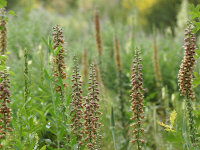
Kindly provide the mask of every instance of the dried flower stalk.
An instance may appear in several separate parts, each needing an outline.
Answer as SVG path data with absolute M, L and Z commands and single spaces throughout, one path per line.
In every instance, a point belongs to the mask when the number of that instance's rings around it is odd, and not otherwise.
M 158 87 L 162 86 L 160 85 L 162 80 L 160 67 L 158 55 L 158 49 L 155 37 L 153 39 L 153 63 L 155 75 L 156 83 L 157 87 Z
M 82 113 L 83 106 L 82 101 L 83 97 L 82 96 L 82 92 L 83 92 L 81 88 L 82 84 L 82 82 L 80 80 L 81 77 L 79 73 L 79 69 L 77 61 L 77 60 L 76 56 L 74 59 L 74 63 L 72 79 L 73 84 L 72 87 L 73 90 L 72 95 L 72 99 L 71 103 L 72 107 L 72 122 L 71 126 L 73 134 L 76 136 L 76 140 L 79 146 L 78 148 L 80 149 L 80 147 L 83 143 L 82 144 L 83 131 L 82 127 L 83 125 L 82 121 L 83 117 L 83 111 Z
M 99 121 L 100 117 L 99 117 L 102 113 L 99 111 L 100 107 L 99 103 L 100 99 L 98 97 L 99 93 L 98 84 L 96 77 L 96 73 L 94 65 L 91 65 L 90 70 L 91 70 L 89 78 L 89 85 L 90 85 L 88 89 L 89 91 L 88 95 L 85 99 L 86 102 L 83 104 L 85 108 L 84 115 L 85 123 L 84 121 L 85 130 L 85 134 L 86 136 L 85 141 L 87 141 L 87 147 L 92 150 L 98 149 L 99 150 L 101 149 L 101 144 L 102 134 L 101 136 L 99 130 L 102 125 Z
M 100 56 L 104 55 L 103 54 L 102 42 L 100 30 L 100 22 L 99 11 L 97 10 L 95 10 L 94 17 L 95 32 L 96 43 L 96 47 L 98 52 L 99 57 Z
M 57 55 L 55 55 L 53 60 L 54 64 L 54 72 L 53 76 L 54 76 L 56 81 L 58 81 L 60 77 L 62 79 L 62 83 L 66 78 L 66 74 L 65 71 L 66 67 L 65 65 L 64 58 L 65 52 L 63 47 L 64 43 L 63 34 L 62 30 L 58 25 L 55 27 L 53 27 L 54 32 L 53 33 L 53 39 L 54 37 L 53 44 L 53 48 L 56 53 L 56 51 L 59 47 L 60 49 Z M 62 100 L 63 98 L 64 94 L 61 86 L 57 85 L 55 85 L 56 89 L 56 92 L 59 92 L 61 97 Z M 66 85 L 67 84 L 63 83 L 63 86 L 66 87 Z
M 139 50 L 136 49 L 135 54 L 135 59 L 133 62 L 131 81 L 132 84 L 130 85 L 132 86 L 131 93 L 131 109 L 133 113 L 133 117 L 130 119 L 134 121 L 134 123 L 130 126 L 134 128 L 133 134 L 134 132 L 134 138 L 130 141 L 133 143 L 137 143 L 138 150 L 141 150 L 142 143 L 143 145 L 145 141 L 142 138 L 141 140 L 141 135 L 144 131 L 145 130 L 141 127 L 142 125 L 142 119 L 144 118 L 143 111 L 143 89 L 144 91 L 142 84 L 143 86 L 143 81 L 142 76 L 144 75 L 140 72 L 142 72 L 142 66 L 141 62 L 142 60 L 139 56 Z
M 84 48 L 82 55 L 82 72 L 83 80 L 86 81 L 87 79 L 88 73 L 89 71 L 88 70 L 89 66 L 88 61 L 88 54 L 86 50 Z
M 114 52 L 115 60 L 115 64 L 118 72 L 122 70 L 122 64 L 120 55 L 120 51 L 119 42 L 117 37 L 115 37 L 113 41 Z

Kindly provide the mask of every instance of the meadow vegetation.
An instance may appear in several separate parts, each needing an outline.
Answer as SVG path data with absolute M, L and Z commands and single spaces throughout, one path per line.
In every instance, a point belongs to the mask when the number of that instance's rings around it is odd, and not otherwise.
M 82 0 L 58 0 L 56 3 L 48 0 L 34 0 L 26 1 L 0 0 L 0 114 L 0 149 L 9 150 L 141 150 L 199 150 L 199 140 L 200 122 L 199 97 L 200 99 L 199 86 L 200 82 L 199 67 L 200 49 L 199 51 L 200 6 L 198 1 L 192 2 L 188 0 L 151 0 L 147 1 L 118 0 L 104 1 Z

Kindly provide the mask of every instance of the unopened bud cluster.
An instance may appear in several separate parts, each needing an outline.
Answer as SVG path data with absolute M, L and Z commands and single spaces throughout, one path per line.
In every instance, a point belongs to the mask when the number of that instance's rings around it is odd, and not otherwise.
M 7 134 L 13 130 L 9 127 L 9 126 L 11 118 L 11 110 L 9 106 L 8 105 L 10 102 L 10 89 L 9 91 L 10 86 L 9 85 L 10 81 L 8 77 L 10 75 L 7 72 L 6 68 L 4 71 L 0 72 L 1 83 L 0 84 L 0 105 L 1 103 L 0 108 L 0 140 L 5 139 Z M 0 148 L 4 147 L 2 146 L 4 145 L 0 145 Z
M 57 55 L 56 53 L 53 60 L 54 64 L 54 77 L 56 78 L 57 82 L 59 78 L 64 79 L 62 80 L 66 79 L 66 75 L 65 70 L 66 68 L 64 60 L 64 56 L 65 52 L 63 47 L 64 43 L 63 34 L 62 30 L 58 25 L 55 27 L 53 27 L 54 32 L 53 33 L 53 48 L 55 53 L 59 47 L 60 49 L 59 51 Z M 56 92 L 60 92 L 62 96 L 62 90 L 60 86 L 58 85 L 56 85 Z M 64 87 L 66 86 L 65 82 L 64 84 L 63 83 Z
M 101 146 L 100 147 L 100 142 L 102 138 L 102 135 L 100 135 L 99 130 L 99 129 L 102 125 L 99 121 L 99 117 L 102 113 L 99 111 L 100 107 L 99 103 L 100 99 L 98 97 L 99 93 L 98 84 L 96 77 L 96 74 L 94 65 L 91 65 L 91 69 L 90 67 L 91 72 L 89 78 L 89 89 L 88 87 L 89 92 L 87 97 L 85 99 L 85 103 L 83 104 L 85 108 L 84 115 L 85 123 L 84 121 L 85 131 L 85 136 L 86 134 L 85 140 L 87 143 L 87 147 L 92 150 L 98 149 L 99 150 Z
M 193 99 L 195 98 L 194 93 L 192 89 L 193 70 L 194 68 L 195 60 L 194 55 L 195 57 L 195 48 L 196 50 L 195 42 L 196 40 L 194 34 L 192 32 L 193 28 L 191 24 L 190 23 L 185 31 L 185 40 L 184 38 L 185 43 L 184 48 L 185 49 L 184 58 L 180 67 L 179 73 L 178 76 L 178 81 L 180 88 L 180 92 L 181 96 L 186 95 L 190 98 Z
M 81 147 L 82 143 L 83 131 L 82 129 L 83 125 L 82 121 L 83 117 L 83 111 L 82 113 L 83 106 L 82 101 L 83 97 L 82 96 L 82 92 L 83 92 L 81 88 L 82 84 L 82 82 L 80 80 L 81 77 L 79 73 L 79 68 L 77 63 L 77 59 L 75 57 L 74 59 L 74 65 L 72 79 L 73 84 L 72 87 L 73 91 L 72 92 L 72 102 L 71 100 L 72 109 L 71 113 L 72 117 L 72 122 L 71 126 L 73 134 L 76 136 L 76 140 Z
M 140 146 L 137 148 L 140 149 L 141 147 L 140 145 L 144 143 L 144 141 L 145 140 L 141 139 L 141 135 L 144 131 L 145 130 L 141 127 L 142 125 L 142 119 L 144 118 L 143 111 L 143 90 L 143 77 L 142 79 L 143 74 L 141 73 L 142 71 L 142 66 L 141 62 L 142 60 L 143 59 L 139 58 L 139 52 L 140 51 L 136 50 L 135 55 L 135 59 L 133 62 L 132 72 L 131 81 L 131 88 L 132 86 L 131 93 L 131 110 L 133 113 L 133 115 L 131 119 L 134 123 L 131 126 L 135 129 L 133 130 L 134 136 L 134 138 L 130 141 L 133 143 L 137 142 L 138 144 L 136 145 Z

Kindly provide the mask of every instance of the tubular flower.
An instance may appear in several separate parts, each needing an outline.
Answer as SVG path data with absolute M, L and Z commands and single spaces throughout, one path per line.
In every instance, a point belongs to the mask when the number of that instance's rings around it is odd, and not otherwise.
M 97 49 L 99 56 L 102 56 L 103 54 L 102 42 L 100 30 L 100 22 L 99 15 L 99 11 L 95 10 L 94 19 L 95 30 L 96 44 Z
M 0 109 L 0 140 L 3 139 L 5 139 L 7 134 L 13 130 L 9 127 L 9 126 L 11 118 L 11 110 L 9 106 L 8 105 L 10 102 L 9 97 L 10 99 L 10 89 L 9 91 L 10 86 L 9 85 L 10 81 L 8 77 L 10 75 L 7 72 L 6 68 L 3 72 L 0 72 L 1 81 L 0 86 L 0 104 L 1 102 Z M 0 145 L 0 148 L 4 147 L 2 146 L 4 145 Z
M 82 108 L 83 110 L 82 97 L 82 88 L 81 90 L 82 82 L 80 80 L 81 77 L 79 73 L 79 68 L 77 63 L 77 59 L 75 57 L 74 59 L 74 65 L 72 79 L 73 84 L 72 87 L 73 90 L 72 95 L 72 99 L 71 103 L 72 107 L 72 122 L 71 126 L 73 133 L 76 137 L 76 140 L 81 147 L 82 143 L 82 137 L 83 133 L 82 128 L 83 124 L 82 123 L 83 115 Z
M 1 27 L 0 32 L 0 52 L 3 56 L 7 50 L 7 30 L 6 25 L 5 14 L 5 10 L 6 9 L 2 8 L 0 10 L 0 29 Z
M 91 65 L 91 69 L 90 67 L 91 72 L 89 78 L 89 85 L 90 85 L 88 89 L 89 91 L 88 95 L 85 99 L 84 107 L 85 107 L 84 115 L 85 123 L 84 121 L 85 130 L 85 134 L 86 136 L 85 141 L 87 141 L 88 142 L 87 147 L 92 150 L 99 149 L 97 150 L 101 149 L 101 145 L 100 144 L 102 137 L 99 132 L 99 128 L 103 125 L 99 122 L 100 117 L 99 117 L 102 113 L 99 111 L 100 107 L 100 105 L 98 104 L 100 100 L 98 97 L 99 93 L 98 84 L 96 77 L 96 73 L 95 70 L 94 65 Z
M 195 48 L 196 50 L 195 42 L 196 40 L 194 34 L 192 32 L 193 28 L 191 24 L 190 23 L 185 31 L 185 36 L 186 36 L 184 40 L 185 41 L 184 50 L 185 48 L 184 58 L 180 67 L 179 73 L 178 76 L 178 81 L 180 89 L 180 92 L 181 96 L 186 95 L 191 99 L 193 100 L 195 98 L 194 93 L 192 89 L 193 69 L 194 71 L 195 60 L 194 55 L 195 57 Z
M 141 128 L 142 124 L 142 119 L 144 118 L 143 111 L 143 89 L 142 84 L 143 86 L 143 80 L 142 78 L 143 74 L 141 73 L 142 69 L 142 65 L 141 63 L 142 59 L 140 58 L 139 57 L 139 52 L 136 48 L 135 56 L 135 60 L 133 62 L 132 72 L 133 71 L 131 78 L 131 83 L 132 81 L 131 88 L 132 86 L 131 93 L 131 109 L 133 113 L 133 117 L 130 119 L 134 121 L 135 122 L 131 125 L 134 129 L 133 134 L 134 132 L 134 140 L 133 138 L 131 142 L 133 143 L 137 142 L 137 146 L 139 150 L 141 149 L 141 144 L 145 143 L 143 139 L 141 139 L 141 134 L 145 131 L 143 130 L 145 129 Z
M 53 39 L 54 37 L 53 44 L 53 48 L 55 53 L 58 48 L 60 49 L 58 53 L 59 54 L 55 54 L 56 56 L 55 55 L 53 61 L 54 63 L 54 73 L 53 75 L 56 79 L 58 81 L 60 77 L 62 80 L 66 79 L 66 75 L 65 70 L 66 68 L 64 60 L 64 54 L 65 52 L 63 47 L 64 43 L 63 34 L 62 30 L 58 25 L 55 27 L 53 27 L 54 32 L 53 33 Z M 61 87 L 58 85 L 56 85 L 56 92 L 60 92 L 61 96 L 63 96 L 63 92 Z M 64 87 L 66 87 L 66 85 L 67 84 L 63 83 Z

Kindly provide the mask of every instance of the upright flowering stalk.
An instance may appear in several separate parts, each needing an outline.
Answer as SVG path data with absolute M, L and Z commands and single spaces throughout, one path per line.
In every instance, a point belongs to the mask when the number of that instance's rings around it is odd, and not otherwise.
M 29 89 L 28 85 L 28 81 L 29 79 L 28 78 L 29 74 L 28 59 L 28 51 L 26 48 L 24 51 L 24 83 L 25 89 L 24 93 L 25 103 L 28 99 Z
M 63 47 L 64 43 L 63 34 L 62 30 L 58 25 L 55 27 L 53 27 L 54 32 L 53 33 L 53 44 L 54 54 L 55 52 L 53 60 L 54 66 L 54 72 L 53 76 L 54 76 L 56 81 L 59 81 L 59 77 L 62 81 L 62 83 L 66 79 L 66 75 L 65 71 L 66 67 L 65 65 L 64 58 L 65 52 Z M 56 89 L 56 92 L 59 92 L 62 100 L 63 100 L 64 96 L 64 92 L 61 86 L 59 85 L 55 85 Z M 66 85 L 64 82 L 63 85 L 65 88 L 66 86 Z M 59 51 L 57 54 L 57 50 L 59 49 Z
M 128 133 L 129 127 L 128 121 L 129 119 L 130 118 L 126 117 L 126 101 L 124 101 L 124 94 L 123 87 L 122 70 L 122 64 L 120 54 L 120 49 L 119 42 L 117 37 L 114 37 L 113 44 L 114 54 L 116 70 L 117 70 L 117 79 L 118 85 L 117 83 L 118 90 L 118 94 L 120 109 L 120 121 L 123 129 L 122 130 L 122 134 L 124 138 L 125 139 L 123 143 L 123 148 L 121 149 L 127 149 L 129 141 L 130 140 L 129 137 Z
M 192 101 L 190 101 L 195 99 L 194 93 L 192 87 L 193 74 L 195 62 L 195 57 L 194 59 L 195 53 L 195 48 L 196 50 L 195 42 L 196 40 L 194 34 L 192 33 L 193 29 L 193 27 L 191 23 L 189 23 L 186 30 L 185 31 L 185 37 L 184 42 L 185 40 L 184 50 L 185 48 L 184 58 L 180 67 L 179 73 L 178 76 L 178 80 L 180 92 L 180 95 L 186 97 L 186 105 L 188 113 L 189 123 L 189 127 L 191 134 L 191 141 L 194 145 L 197 141 L 195 134 L 197 132 L 195 132 L 193 116 L 193 112 Z
M 78 66 L 76 56 L 74 59 L 74 63 L 72 79 L 73 84 L 72 87 L 73 91 L 72 92 L 72 99 L 71 103 L 72 107 L 72 123 L 71 125 L 72 131 L 76 138 L 76 140 L 79 146 L 78 147 L 79 150 L 82 144 L 83 131 L 82 129 L 83 125 L 82 121 L 83 117 L 83 111 L 82 113 L 83 106 L 82 101 L 83 97 L 82 96 L 82 92 L 83 92 L 81 88 L 82 84 L 82 82 L 80 80 L 81 77 L 79 73 L 79 68 Z
M 158 88 L 161 86 L 161 82 L 162 80 L 160 67 L 158 55 L 158 49 L 156 41 L 156 39 L 157 38 L 153 37 L 153 62 L 154 70 L 155 74 L 156 84 Z
M 142 119 L 144 118 L 143 111 L 143 85 L 143 81 L 142 76 L 144 75 L 140 72 L 142 72 L 142 66 L 141 62 L 142 60 L 139 56 L 139 52 L 136 48 L 135 55 L 135 59 L 133 62 L 131 81 L 132 82 L 131 87 L 132 85 L 131 94 L 131 109 L 133 113 L 131 120 L 135 121 L 134 122 L 131 126 L 135 129 L 133 131 L 134 135 L 134 138 L 130 141 L 133 143 L 137 143 L 137 146 L 138 150 L 141 150 L 142 148 L 142 143 L 143 145 L 145 141 L 142 138 L 142 134 L 144 131 L 145 130 L 141 127 L 142 125 Z
M 5 139 L 8 134 L 8 132 L 11 132 L 12 130 L 9 126 L 11 118 L 11 110 L 9 106 L 8 105 L 10 102 L 10 89 L 9 91 L 10 86 L 9 85 L 10 81 L 8 77 L 9 77 L 9 75 L 6 68 L 4 71 L 0 72 L 1 81 L 0 86 L 0 141 L 4 139 Z M 0 148 L 3 148 L 3 146 L 4 145 L 0 144 Z
M 113 44 L 114 52 L 115 60 L 115 64 L 118 72 L 120 72 L 122 69 L 122 64 L 120 55 L 120 51 L 119 42 L 117 37 L 114 37 Z
M 89 85 L 90 85 L 88 89 L 89 91 L 88 95 L 85 99 L 84 107 L 85 107 L 84 115 L 85 123 L 84 121 L 85 131 L 85 136 L 86 134 L 85 140 L 87 143 L 87 145 L 88 149 L 92 150 L 96 150 L 96 149 L 100 150 L 101 148 L 101 144 L 102 134 L 101 136 L 99 130 L 102 124 L 99 121 L 100 117 L 99 117 L 102 113 L 99 111 L 100 107 L 99 103 L 100 99 L 98 97 L 99 93 L 98 84 L 96 77 L 96 74 L 94 65 L 91 65 L 90 70 L 91 70 L 89 78 Z
M 94 19 L 95 31 L 96 45 L 99 57 L 103 55 L 102 41 L 101 37 L 100 26 L 99 11 L 95 10 Z
M 82 55 L 82 72 L 83 80 L 86 81 L 88 76 L 88 70 L 89 66 L 88 61 L 88 54 L 86 50 L 84 48 Z
M 4 55 L 7 50 L 7 30 L 6 25 L 5 14 L 5 10 L 6 9 L 2 8 L 0 10 L 0 51 L 1 55 Z

